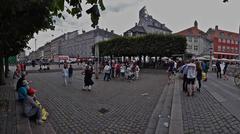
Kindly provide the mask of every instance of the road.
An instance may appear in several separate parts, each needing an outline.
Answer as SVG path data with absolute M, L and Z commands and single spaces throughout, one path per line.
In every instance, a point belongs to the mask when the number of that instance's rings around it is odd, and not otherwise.
M 30 73 L 27 77 L 27 79 L 32 80 L 31 86 L 38 90 L 37 95 L 42 104 L 46 107 L 50 114 L 48 121 L 51 123 L 57 133 L 62 134 L 78 133 L 95 134 L 101 133 L 102 134 L 108 133 L 115 134 L 125 133 L 138 134 L 144 133 L 148 125 L 149 120 L 153 111 L 166 83 L 167 79 L 165 72 L 157 71 L 150 71 L 148 70 L 141 74 L 141 79 L 131 82 L 119 80 L 113 80 L 109 82 L 106 82 L 101 79 L 97 80 L 94 80 L 95 84 L 92 92 L 82 91 L 83 77 L 78 70 L 74 75 L 72 84 L 65 87 L 63 84 L 62 74 L 60 72 L 46 73 Z M 99 112 L 101 108 L 107 109 L 106 113 Z

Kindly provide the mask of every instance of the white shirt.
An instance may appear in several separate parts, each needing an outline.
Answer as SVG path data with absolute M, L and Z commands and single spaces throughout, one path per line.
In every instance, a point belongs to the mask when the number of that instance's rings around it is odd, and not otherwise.
M 68 69 L 66 68 L 67 69 L 63 68 L 63 75 L 64 77 L 68 77 Z
M 187 78 L 191 79 L 196 78 L 196 65 L 194 63 L 190 63 L 188 64 L 187 65 Z
M 106 65 L 104 68 L 105 73 L 110 73 L 110 69 L 111 69 L 109 65 Z
M 137 64 L 136 66 L 135 69 L 136 67 L 136 72 L 139 72 L 140 70 L 139 66 Z

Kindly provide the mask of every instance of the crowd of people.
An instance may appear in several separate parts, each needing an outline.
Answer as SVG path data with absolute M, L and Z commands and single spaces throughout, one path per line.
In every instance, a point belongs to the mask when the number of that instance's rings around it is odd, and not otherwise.
M 217 78 L 220 78 L 221 79 L 223 74 L 224 78 L 224 80 L 228 80 L 227 73 L 226 74 L 229 63 L 226 61 L 227 62 L 222 62 L 218 60 L 217 60 L 216 64 L 217 72 L 216 70 L 217 74 Z
M 123 79 L 130 80 L 135 80 L 139 79 L 139 75 L 140 69 L 139 65 L 135 62 L 129 62 L 131 63 L 126 62 L 114 63 L 110 64 L 109 62 L 106 62 L 102 72 L 104 72 L 104 81 L 108 81 L 112 79 L 110 78 L 117 78 L 117 79 L 119 78 L 125 80 Z
M 193 59 L 192 59 L 181 63 L 181 65 L 177 65 L 177 62 L 173 61 L 173 60 L 169 62 L 169 66 L 167 71 L 168 73 L 168 83 L 169 85 L 174 75 L 178 72 L 181 74 L 183 80 L 182 87 L 183 91 L 185 92 L 187 96 L 193 96 L 195 91 L 199 91 L 200 92 L 202 85 L 202 80 L 207 81 L 207 75 L 209 67 L 208 63 L 207 62 L 203 62 Z

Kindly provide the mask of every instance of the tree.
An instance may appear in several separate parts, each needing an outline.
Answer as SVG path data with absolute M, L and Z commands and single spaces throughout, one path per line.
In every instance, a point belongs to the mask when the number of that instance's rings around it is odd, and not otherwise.
M 96 45 L 99 45 L 99 51 L 101 56 L 112 56 L 110 55 L 119 56 L 149 56 L 153 57 L 160 56 L 160 57 L 165 56 L 171 56 L 174 54 L 184 54 L 187 45 L 185 37 L 174 35 L 170 35 L 152 34 L 148 34 L 148 35 L 137 37 L 119 37 L 106 41 L 100 42 Z
M 34 33 L 38 33 L 41 30 L 54 29 L 54 21 L 53 17 L 56 16 L 63 18 L 62 12 L 65 10 L 70 14 L 79 18 L 81 17 L 82 13 L 82 0 L 7 0 L 1 2 L 0 7 L 0 66 L 0 84 L 4 83 L 3 57 L 6 57 L 13 54 L 17 54 L 19 52 L 23 49 L 27 47 L 27 42 L 33 37 Z M 91 15 L 92 25 L 90 26 L 95 27 L 98 23 L 98 21 L 100 16 L 99 9 L 104 10 L 105 8 L 102 0 L 86 0 L 86 4 L 90 4 L 93 6 L 87 10 L 87 13 Z M 63 6 L 65 1 L 69 6 Z

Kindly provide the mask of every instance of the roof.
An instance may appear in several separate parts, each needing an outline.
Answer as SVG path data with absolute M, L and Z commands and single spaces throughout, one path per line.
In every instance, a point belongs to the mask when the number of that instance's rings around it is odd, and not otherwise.
M 206 36 L 206 33 L 196 27 L 190 27 L 190 28 L 183 30 L 177 33 L 174 34 L 185 36 Z
M 224 30 L 216 29 L 218 30 L 210 28 L 209 28 L 207 32 L 208 35 L 214 37 L 219 37 L 227 39 L 232 39 L 239 40 L 240 36 L 240 34 L 238 33 L 236 33 Z
M 146 33 L 146 32 L 143 26 L 139 26 L 137 25 L 132 28 L 126 31 L 127 32 L 131 31 L 132 32 Z

